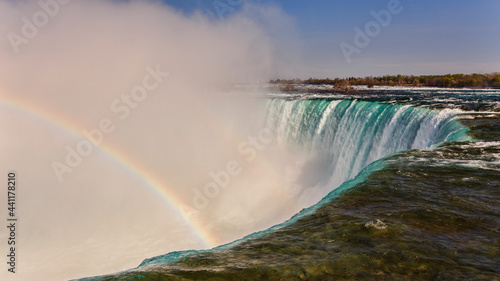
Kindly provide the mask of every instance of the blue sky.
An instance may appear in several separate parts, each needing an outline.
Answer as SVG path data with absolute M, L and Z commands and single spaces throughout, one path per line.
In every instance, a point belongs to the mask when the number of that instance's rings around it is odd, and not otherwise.
M 294 75 L 298 77 L 338 77 L 391 74 L 397 73 L 408 74 L 428 74 L 488 72 L 500 71 L 500 0 L 444 0 L 440 1 L 420 0 L 400 0 L 401 13 L 391 15 L 390 23 L 378 31 L 363 48 L 356 47 L 354 40 L 356 34 L 355 26 L 364 31 L 367 24 L 375 20 L 370 11 L 388 10 L 388 5 L 392 0 L 366 0 L 348 1 L 326 0 L 307 1 L 299 0 L 277 0 L 273 1 L 255 0 L 250 2 L 265 5 L 273 4 L 279 7 L 295 21 L 296 42 L 287 45 L 300 45 L 299 62 L 290 67 L 294 71 L 284 72 L 284 76 Z M 237 0 L 204 1 L 200 0 L 164 0 L 164 2 L 188 14 L 198 10 L 212 17 L 216 20 L 225 20 L 244 6 Z M 358 50 L 347 57 L 340 47 L 343 41 Z M 222 13 L 217 13 L 216 4 L 223 8 L 225 4 L 232 10 Z

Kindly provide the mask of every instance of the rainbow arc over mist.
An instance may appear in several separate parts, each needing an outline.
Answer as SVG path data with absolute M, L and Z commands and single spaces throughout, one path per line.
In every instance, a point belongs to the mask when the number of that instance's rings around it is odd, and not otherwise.
M 153 173 L 144 165 L 140 163 L 127 153 L 104 142 L 95 147 L 96 151 L 107 157 L 111 161 L 120 166 L 130 175 L 145 185 L 164 201 L 170 210 L 172 211 L 182 220 L 189 231 L 199 242 L 202 248 L 211 248 L 219 245 L 218 238 L 204 227 L 200 222 L 190 216 L 187 210 L 188 205 L 173 192 L 173 186 Z M 12 99 L 1 98 L 0 103 L 0 107 L 15 113 L 17 116 L 30 118 L 37 122 L 43 123 L 44 126 L 52 126 L 78 139 L 84 139 L 82 134 L 78 125 L 73 123 L 67 118 L 51 111 L 25 101 L 19 101 Z
M 96 151 L 106 157 L 111 162 L 119 166 L 130 176 L 146 187 L 164 202 L 167 207 L 181 220 L 189 232 L 199 243 L 200 247 L 207 249 L 221 245 L 221 241 L 216 234 L 207 229 L 203 222 L 192 215 L 193 209 L 189 204 L 174 193 L 175 186 L 151 171 L 147 166 L 143 164 L 128 153 L 113 145 L 104 141 L 95 147 Z M 0 98 L 0 107 L 10 111 L 22 117 L 29 118 L 34 122 L 38 122 L 45 126 L 50 126 L 62 132 L 70 135 L 77 140 L 87 140 L 82 131 L 84 128 L 67 117 L 50 110 L 24 100 L 18 100 L 5 96 Z M 211 111 L 198 101 L 192 100 L 190 104 L 196 107 L 198 113 L 204 118 L 213 124 L 213 128 L 220 133 L 230 137 L 230 141 L 236 147 L 245 140 L 242 136 Z M 280 186 L 284 187 L 279 190 L 282 195 L 289 199 L 292 199 L 298 209 L 298 200 L 290 190 L 285 188 L 286 184 L 284 179 L 278 174 L 266 160 L 259 155 L 254 162 L 267 170 L 267 177 L 272 179 Z

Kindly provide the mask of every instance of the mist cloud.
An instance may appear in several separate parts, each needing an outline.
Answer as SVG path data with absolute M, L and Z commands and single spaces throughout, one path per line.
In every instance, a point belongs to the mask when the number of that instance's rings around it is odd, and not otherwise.
M 204 247 L 198 238 L 190 232 L 184 221 L 140 177 L 102 149 L 111 147 L 142 169 L 154 175 L 185 204 L 191 202 L 193 188 L 199 188 L 211 180 L 208 174 L 224 167 L 228 161 L 245 159 L 237 150 L 238 144 L 257 132 L 261 121 L 261 101 L 219 96 L 220 88 L 230 83 L 265 81 L 285 67 L 275 59 L 283 50 L 278 41 L 293 21 L 277 8 L 249 5 L 221 20 L 207 17 L 199 13 L 187 15 L 157 1 L 0 1 L 0 33 L 3 37 L 0 43 L 0 114 L 2 134 L 0 153 L 2 171 L 16 170 L 19 176 L 20 258 L 18 280 L 61 280 L 111 272 L 136 266 L 142 259 L 174 250 Z M 279 196 L 284 184 L 277 176 L 269 176 L 269 170 L 279 172 L 287 157 L 274 158 L 261 155 L 265 159 L 244 167 L 247 172 L 234 179 L 230 189 L 212 202 L 212 206 L 192 218 L 210 230 L 218 243 L 228 242 L 257 228 L 263 228 L 280 221 L 294 212 L 275 212 L 287 203 L 272 205 L 270 195 Z M 112 132 L 103 134 L 101 148 L 97 147 L 59 181 L 50 163 L 57 162 L 66 165 L 67 147 L 74 149 L 85 137 L 84 132 L 99 128 L 103 119 L 108 119 L 114 127 Z M 170 74 L 140 100 L 128 105 L 130 112 L 125 116 L 112 109 L 117 100 L 125 105 L 124 97 L 129 97 L 152 70 Z M 228 211 L 241 201 L 245 205 L 228 215 Z M 259 213 L 255 213 L 265 201 L 267 207 Z M 250 179 L 268 175 L 256 182 Z M 2 203 L 7 200 L 2 192 Z

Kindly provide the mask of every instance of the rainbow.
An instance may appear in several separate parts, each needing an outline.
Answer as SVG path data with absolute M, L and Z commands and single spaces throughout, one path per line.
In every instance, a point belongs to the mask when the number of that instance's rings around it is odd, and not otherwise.
M 173 192 L 174 186 L 159 177 L 152 172 L 145 166 L 125 152 L 114 146 L 102 142 L 96 149 L 111 161 L 118 165 L 139 182 L 146 185 L 155 195 L 161 198 L 171 211 L 183 221 L 187 229 L 203 249 L 212 248 L 221 244 L 220 239 L 213 233 L 205 228 L 201 223 L 191 216 L 189 209 L 191 209 L 188 204 L 181 199 Z M 13 111 L 19 114 L 30 117 L 71 135 L 78 140 L 85 139 L 82 133 L 76 129 L 81 127 L 74 123 L 66 117 L 24 100 L 22 101 L 4 97 L 0 98 L 0 106 Z M 216 116 L 204 106 L 193 100 L 191 105 L 197 107 L 197 111 L 216 125 L 215 128 L 226 135 L 231 137 L 236 146 L 245 139 L 241 136 Z M 284 181 L 264 159 L 257 157 L 256 161 L 268 170 L 268 176 L 278 182 L 283 183 Z M 290 198 L 294 198 L 288 189 L 282 189 L 281 194 Z M 294 204 L 299 204 L 296 199 Z
M 104 142 L 95 147 L 99 152 L 119 166 L 145 185 L 164 201 L 171 211 L 184 221 L 189 231 L 197 240 L 202 248 L 211 248 L 220 244 L 217 237 L 212 233 L 204 228 L 199 222 L 191 218 L 186 208 L 187 204 L 172 192 L 173 186 L 153 173 L 146 167 L 136 161 L 126 153 L 115 147 L 108 145 Z M 3 97 L 0 101 L 0 106 L 4 108 L 33 119 L 37 120 L 73 136 L 78 139 L 84 139 L 84 136 L 77 130 L 78 126 L 70 122 L 67 118 L 33 104 L 26 101 L 19 101 Z

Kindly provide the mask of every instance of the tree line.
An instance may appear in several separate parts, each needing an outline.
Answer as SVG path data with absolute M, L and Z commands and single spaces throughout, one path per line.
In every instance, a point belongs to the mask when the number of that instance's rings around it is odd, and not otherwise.
M 336 78 L 332 79 L 327 78 L 323 79 L 310 78 L 306 80 L 297 79 L 285 80 L 278 79 L 269 81 L 273 84 L 282 84 L 286 85 L 297 84 L 322 85 L 333 85 L 338 88 L 344 88 L 356 85 L 379 86 L 417 86 L 438 87 L 461 88 L 465 87 L 482 88 L 495 88 L 500 87 L 500 72 L 487 74 L 457 74 L 435 75 L 428 75 L 412 76 L 400 74 L 396 75 L 374 76 L 360 77 Z

